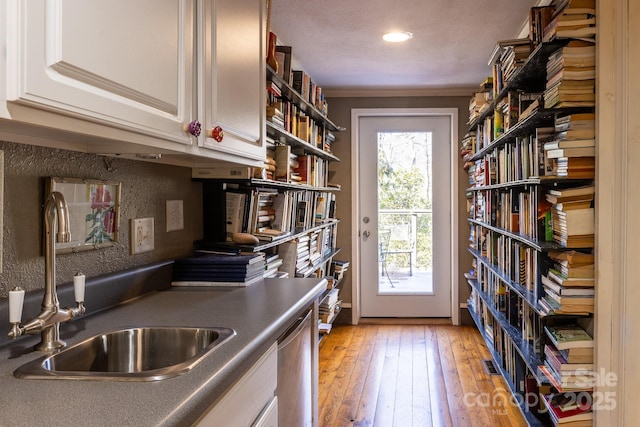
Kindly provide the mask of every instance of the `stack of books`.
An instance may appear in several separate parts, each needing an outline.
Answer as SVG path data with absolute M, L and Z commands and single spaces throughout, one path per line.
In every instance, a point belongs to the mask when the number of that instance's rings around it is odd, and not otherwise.
M 595 112 L 570 114 L 556 117 L 554 127 L 555 134 L 553 140 L 544 143 L 545 157 L 549 160 L 567 157 L 595 157 Z
M 543 395 L 543 402 L 549 414 L 550 419 L 554 426 L 571 427 L 589 427 L 593 425 L 593 417 L 592 406 L 590 401 L 591 397 L 582 397 L 585 396 L 591 396 L 591 394 L 585 395 L 578 395 L 581 399 L 572 393 L 552 393 L 547 395 Z
M 596 377 L 593 368 L 593 358 L 594 342 L 591 336 L 580 326 L 576 324 L 568 325 L 545 326 L 544 330 L 550 341 L 545 346 L 544 352 L 545 360 L 540 370 L 548 379 L 557 391 L 543 396 L 543 400 L 549 412 L 550 418 L 554 425 L 588 426 L 592 425 L 593 415 L 591 406 L 593 399 L 591 393 L 595 385 Z
M 506 83 L 510 81 L 516 73 L 527 60 L 532 50 L 532 44 L 529 38 L 525 38 L 512 40 L 505 46 L 499 61 L 500 63 L 500 69 L 502 73 L 502 81 Z
M 274 277 L 281 278 L 289 276 L 286 272 L 279 272 L 278 269 L 283 263 L 283 260 L 277 253 L 266 256 L 265 261 L 265 267 L 263 277 L 266 278 L 276 278 Z
M 469 104 L 469 123 L 471 123 L 486 111 L 489 107 L 493 99 L 493 77 L 487 77 L 480 85 L 480 91 L 475 93 L 471 98 Z
M 594 254 L 574 251 L 551 251 L 547 254 L 553 262 L 553 268 L 549 269 L 546 275 L 542 275 L 541 279 L 545 293 L 539 302 L 548 314 L 588 314 L 594 312 Z
M 339 313 L 340 309 L 341 300 L 339 300 L 339 289 L 336 288 L 329 290 L 327 294 L 323 299 L 319 305 L 319 316 L 323 324 L 324 323 L 331 323 L 335 318 L 335 316 Z
M 476 134 L 475 129 L 466 133 L 461 142 L 460 151 L 460 155 L 464 162 L 465 162 L 464 167 L 467 171 L 473 163 L 469 159 L 475 154 L 476 144 Z
M 543 41 L 547 42 L 560 38 L 579 38 L 595 41 L 596 29 L 596 0 L 561 0 L 556 3 L 556 12 L 552 18 L 543 30 Z
M 550 189 L 546 195 L 546 200 L 552 204 L 551 213 L 553 236 L 553 240 L 565 247 L 582 248 L 590 248 L 594 246 L 595 221 L 595 209 L 591 207 L 595 192 L 595 185 L 587 185 L 578 187 L 562 189 Z
M 175 260 L 173 268 L 172 281 L 172 286 L 247 286 L 262 280 L 265 269 L 265 253 L 257 253 L 243 253 L 239 254 L 223 253 L 200 253 L 194 256 Z
M 579 41 L 571 41 L 565 46 L 557 50 L 549 56 L 547 64 L 547 79 L 544 94 L 544 108 L 577 107 L 595 107 L 595 45 L 589 42 Z
M 350 261 L 333 260 L 331 264 L 331 275 L 338 281 L 342 280 L 344 275 L 348 269 L 350 265 Z

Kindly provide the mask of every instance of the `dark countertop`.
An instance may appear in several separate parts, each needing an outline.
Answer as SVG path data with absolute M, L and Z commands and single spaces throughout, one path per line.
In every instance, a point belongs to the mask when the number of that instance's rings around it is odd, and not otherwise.
M 327 289 L 325 281 L 318 279 L 267 279 L 252 286 L 230 290 L 203 288 L 175 288 L 148 294 L 127 303 L 91 316 L 79 318 L 70 323 L 61 325 L 61 337 L 72 345 L 98 333 L 119 327 L 168 326 L 230 327 L 236 331 L 237 335 L 210 354 L 188 373 L 161 381 L 141 382 L 50 380 L 28 380 L 15 378 L 12 373 L 18 366 L 44 355 L 31 349 L 39 340 L 39 335 L 21 339 L 0 349 L 0 426 L 64 426 L 73 425 L 96 426 L 151 426 L 190 425 L 277 340 L 291 322 Z M 91 301 L 87 301 L 87 310 L 91 310 Z

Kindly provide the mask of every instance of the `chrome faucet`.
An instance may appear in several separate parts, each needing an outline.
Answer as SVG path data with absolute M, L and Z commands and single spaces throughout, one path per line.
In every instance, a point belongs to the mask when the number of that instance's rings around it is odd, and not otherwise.
M 75 296 L 77 307 L 73 308 L 60 308 L 57 293 L 55 272 L 56 274 L 55 242 L 70 242 L 69 219 L 68 208 L 62 193 L 53 191 L 47 198 L 44 209 L 45 247 L 45 288 L 41 311 L 39 315 L 28 321 L 21 326 L 22 303 L 24 298 L 24 290 L 15 287 L 10 293 L 10 321 L 12 328 L 8 335 L 13 339 L 25 334 L 34 334 L 41 333 L 41 341 L 34 350 L 52 353 L 64 347 L 66 343 L 59 338 L 59 325 L 85 313 L 84 300 L 84 276 L 79 273 L 74 279 Z M 52 237 L 55 233 L 57 238 Z

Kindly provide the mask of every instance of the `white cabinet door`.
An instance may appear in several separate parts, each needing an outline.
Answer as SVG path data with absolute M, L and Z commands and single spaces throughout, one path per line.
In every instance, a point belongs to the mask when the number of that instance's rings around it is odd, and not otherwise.
M 248 371 L 213 405 L 206 411 L 194 425 L 198 427 L 215 427 L 224 425 L 226 427 L 248 427 L 261 422 L 266 426 L 271 425 L 277 425 L 277 400 L 274 400 L 277 386 L 277 343 L 274 343 Z M 275 411 L 276 423 L 271 422 Z M 276 408 L 273 409 L 274 401 Z
M 265 159 L 265 148 L 263 143 L 265 106 L 265 42 L 264 1 L 256 0 L 201 0 L 198 14 L 202 24 L 203 31 L 199 31 L 201 64 L 200 87 L 202 96 L 199 104 L 203 117 L 204 137 L 200 139 L 202 148 L 216 150 L 223 160 L 229 159 L 227 155 L 239 156 L 248 160 L 243 163 L 252 164 Z M 212 129 L 217 129 L 220 133 L 211 134 Z
M 38 122 L 41 116 L 33 116 L 29 122 L 95 135 L 95 129 L 85 123 L 90 122 L 128 131 L 148 139 L 159 138 L 157 146 L 191 145 L 196 139 L 185 132 L 184 125 L 195 118 L 195 0 L 7 0 L 7 24 L 11 26 L 7 42 L 7 98 L 9 105 L 26 106 L 57 113 L 53 116 L 43 114 L 45 122 Z M 70 130 L 70 123 L 79 127 Z M 69 121 L 68 117 L 82 120 Z

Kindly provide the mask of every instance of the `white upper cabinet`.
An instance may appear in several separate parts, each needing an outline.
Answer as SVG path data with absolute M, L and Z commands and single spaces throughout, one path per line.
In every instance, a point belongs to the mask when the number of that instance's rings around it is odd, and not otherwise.
M 132 157 L 155 158 L 162 156 L 161 162 L 188 166 L 213 165 L 219 162 L 256 165 L 264 161 L 265 2 L 260 0 L 3 0 L 0 5 L 0 51 L 6 49 L 6 56 L 0 56 L 0 119 L 5 119 L 0 134 L 5 139 L 104 154 L 119 154 Z M 201 124 L 202 133 L 188 131 L 191 122 Z M 20 126 L 19 130 L 6 131 L 12 127 Z
M 100 129 L 48 115 L 27 115 L 19 105 L 55 113 L 59 116 L 73 118 L 131 132 L 158 140 L 153 146 L 175 148 L 175 144 L 190 146 L 195 144 L 195 138 L 185 132 L 185 124 L 196 118 L 195 59 L 195 0 L 9 0 L 7 24 L 10 28 L 7 37 L 7 99 L 11 118 L 82 133 L 98 133 Z
M 215 150 L 223 159 L 229 155 L 260 161 L 265 160 L 265 148 L 263 143 L 265 98 L 265 25 L 264 0 L 200 0 L 199 5 L 198 17 L 200 21 L 199 40 L 201 97 L 199 103 L 203 121 L 203 137 L 200 142 L 202 148 Z

